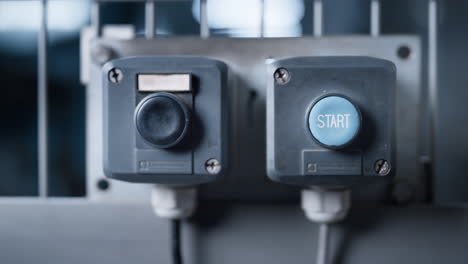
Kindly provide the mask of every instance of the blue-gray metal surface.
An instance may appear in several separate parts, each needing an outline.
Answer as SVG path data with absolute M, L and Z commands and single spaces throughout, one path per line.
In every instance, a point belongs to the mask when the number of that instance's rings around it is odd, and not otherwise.
M 0 200 L 0 263 L 65 263 L 69 264 L 96 263 L 170 263 L 169 225 L 167 221 L 155 218 L 149 204 L 121 203 L 95 203 L 82 199 L 51 199 L 47 202 L 35 199 Z M 306 220 L 297 203 L 210 203 L 202 202 L 197 216 L 183 226 L 183 248 L 185 264 L 289 263 L 315 263 L 318 226 Z M 466 238 L 468 234 L 468 211 L 420 206 L 396 207 L 371 204 L 355 204 L 346 222 L 331 227 L 331 247 L 330 256 L 333 263 L 377 263 L 381 264 L 448 263 L 466 263 Z
M 439 204 L 449 205 L 460 204 L 466 205 L 468 201 L 468 118 L 467 109 L 468 91 L 467 87 L 468 79 L 466 72 L 468 65 L 467 35 L 463 33 L 468 27 L 467 13 L 468 9 L 468 1 L 439 1 L 441 17 L 441 23 L 434 22 L 434 30 L 439 33 L 438 46 L 438 56 L 434 58 L 438 60 L 438 66 L 434 66 L 432 74 L 438 69 L 438 78 L 433 78 L 440 89 L 431 89 L 434 107 L 433 111 L 434 125 L 434 164 L 434 179 L 433 183 L 434 201 Z
M 225 62 L 229 68 L 228 89 L 230 94 L 231 116 L 231 153 L 230 157 L 231 170 L 229 175 L 216 184 L 205 187 L 201 194 L 214 199 L 259 200 L 287 200 L 297 196 L 296 189 L 272 183 L 266 178 L 265 167 L 265 114 L 266 68 L 265 61 L 273 59 L 297 56 L 369 56 L 386 59 L 394 62 L 397 68 L 397 89 L 396 93 L 397 111 L 397 179 L 402 179 L 416 188 L 414 196 L 420 200 L 425 196 L 421 176 L 419 162 L 419 130 L 420 114 L 419 109 L 421 86 L 420 42 L 417 36 L 395 36 L 377 37 L 362 36 L 279 38 L 230 38 L 214 37 L 207 39 L 195 37 L 184 37 L 124 40 L 100 39 L 94 42 L 91 46 L 103 47 L 109 50 L 118 57 L 145 55 L 184 55 L 207 56 Z M 111 197 L 119 199 L 133 198 L 147 191 L 146 186 L 141 186 L 141 192 L 134 186 L 125 187 L 120 183 L 111 183 L 117 187 L 105 193 L 96 189 L 96 181 L 102 177 L 102 129 L 100 65 L 94 64 L 92 68 L 87 100 L 88 108 L 87 145 L 88 195 L 93 199 Z M 402 44 L 411 47 L 412 53 L 409 58 L 399 58 L 397 51 Z M 382 192 L 373 187 L 365 187 L 363 192 Z

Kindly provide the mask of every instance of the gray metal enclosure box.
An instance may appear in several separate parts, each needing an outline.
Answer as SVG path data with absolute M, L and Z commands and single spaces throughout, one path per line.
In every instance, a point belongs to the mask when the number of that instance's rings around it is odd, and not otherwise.
M 397 159 L 398 167 L 395 178 L 404 180 L 416 187 L 416 200 L 424 198 L 423 180 L 418 162 L 421 138 L 419 132 L 420 114 L 419 110 L 421 85 L 421 50 L 419 37 L 396 35 L 376 38 L 365 36 L 326 37 L 320 38 L 307 37 L 295 38 L 227 38 L 219 37 L 207 39 L 196 37 L 180 37 L 170 38 L 119 40 L 102 38 L 90 43 L 111 50 L 116 57 L 176 55 L 191 56 L 204 56 L 222 61 L 228 66 L 228 74 L 227 89 L 230 113 L 230 125 L 229 170 L 221 180 L 203 186 L 200 192 L 200 196 L 212 199 L 290 200 L 297 196 L 297 189 L 272 182 L 266 177 L 266 130 L 265 125 L 267 74 L 266 60 L 302 56 L 371 56 L 392 61 L 398 69 L 396 106 L 397 118 L 400 125 L 396 128 Z M 103 154 L 102 139 L 102 77 L 102 65 L 91 64 L 91 81 L 87 91 L 87 175 L 88 179 L 87 190 L 90 197 L 97 200 L 130 199 L 144 199 L 148 197 L 150 188 L 145 185 L 131 185 L 115 181 L 109 190 L 103 192 L 96 187 L 96 182 L 104 177 L 102 165 Z M 398 57 L 397 51 L 403 45 L 410 47 L 412 51 L 410 58 L 404 59 Z M 368 199 L 366 194 L 362 199 Z
M 226 77 L 226 66 L 222 62 L 206 58 L 186 56 L 182 57 L 172 56 L 153 57 L 149 56 L 143 56 L 113 60 L 103 66 L 103 111 L 104 171 L 108 177 L 131 182 L 142 182 L 168 184 L 195 184 L 209 182 L 221 174 L 210 174 L 206 171 L 205 162 L 210 159 L 217 159 L 221 164 L 222 168 L 227 168 L 227 109 L 225 89 Z M 141 92 L 137 89 L 137 78 L 138 74 L 190 74 L 193 81 L 190 95 L 185 95 L 192 112 L 190 135 L 185 147 L 174 149 L 162 149 L 146 144 L 137 131 L 135 124 L 135 110 L 139 102 L 146 97 L 155 93 Z M 124 76 L 121 82 L 109 82 L 108 73 L 113 67 L 121 70 Z
M 269 64 L 267 95 L 267 170 L 269 178 L 280 182 L 299 185 L 351 185 L 358 182 L 367 182 L 392 176 L 392 170 L 384 176 L 380 176 L 374 169 L 374 165 L 377 160 L 386 160 L 393 168 L 395 141 L 395 113 L 396 69 L 394 64 L 390 61 L 368 57 L 300 57 L 277 60 Z M 307 125 L 307 116 L 313 104 L 323 97 L 330 95 L 343 96 L 348 99 L 359 109 L 362 121 L 360 131 L 355 140 L 348 147 L 339 150 L 323 147 L 313 139 Z M 282 68 L 289 71 L 290 81 L 284 84 L 276 82 L 273 76 L 276 70 Z M 309 165 L 314 165 L 314 170 L 307 169 Z

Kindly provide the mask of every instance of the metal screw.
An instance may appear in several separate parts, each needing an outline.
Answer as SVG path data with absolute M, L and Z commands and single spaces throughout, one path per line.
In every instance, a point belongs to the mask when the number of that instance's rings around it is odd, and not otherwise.
M 291 77 L 289 72 L 287 69 L 283 68 L 280 68 L 276 70 L 274 74 L 274 77 L 277 83 L 281 84 L 285 84 L 289 82 Z
M 122 81 L 123 77 L 123 73 L 120 69 L 116 68 L 113 68 L 108 72 L 108 76 L 109 80 L 113 83 L 120 83 Z
M 391 167 L 388 161 L 382 159 L 375 161 L 374 169 L 377 174 L 381 176 L 384 176 L 390 173 Z
M 212 159 L 214 158 L 210 159 L 205 162 L 205 166 L 206 170 L 209 174 L 218 174 L 221 170 L 222 167 L 220 162 L 216 159 Z
M 397 49 L 397 54 L 400 59 L 407 59 L 409 58 L 411 54 L 411 50 L 409 46 L 403 45 Z
M 109 189 L 110 185 L 109 181 L 105 179 L 102 179 L 98 180 L 97 184 L 97 188 L 102 191 L 105 191 Z
M 308 172 L 315 172 L 317 171 L 317 167 L 315 163 L 309 163 L 308 162 L 307 167 Z

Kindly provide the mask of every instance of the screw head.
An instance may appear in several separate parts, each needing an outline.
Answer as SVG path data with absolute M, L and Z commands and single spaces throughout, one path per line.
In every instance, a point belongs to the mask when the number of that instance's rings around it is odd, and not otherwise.
M 120 69 L 116 68 L 113 68 L 108 72 L 108 76 L 109 80 L 113 83 L 120 83 L 122 81 L 123 77 L 123 73 Z
M 381 159 L 376 161 L 374 166 L 374 170 L 378 175 L 383 176 L 387 175 L 390 173 L 391 169 L 391 167 L 388 161 L 386 160 Z
M 105 191 L 109 189 L 110 185 L 109 181 L 106 179 L 99 179 L 97 182 L 97 188 L 102 191 Z
M 275 79 L 278 84 L 285 84 L 289 82 L 291 77 L 289 72 L 287 69 L 283 68 L 280 68 L 275 71 L 274 76 Z
M 210 159 L 208 159 L 205 163 L 205 167 L 206 171 L 210 174 L 218 174 L 221 170 L 222 167 L 220 162 L 216 159 L 212 158 Z
M 406 45 L 401 45 L 397 50 L 397 54 L 399 58 L 403 60 L 406 59 L 410 58 L 411 54 L 411 49 L 410 47 Z

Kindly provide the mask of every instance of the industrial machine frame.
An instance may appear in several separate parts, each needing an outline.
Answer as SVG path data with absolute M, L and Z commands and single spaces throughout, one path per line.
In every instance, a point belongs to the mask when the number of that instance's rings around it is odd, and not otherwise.
M 200 210 L 184 229 L 184 244 L 187 263 L 237 263 L 241 262 L 280 263 L 305 263 L 311 256 L 311 248 L 315 248 L 317 228 L 304 219 L 297 203 L 298 189 L 273 183 L 266 178 L 264 154 L 265 134 L 265 61 L 277 58 L 296 56 L 359 55 L 388 59 L 396 63 L 398 76 L 397 99 L 397 156 L 398 168 L 395 184 L 403 183 L 415 187 L 415 201 L 426 201 L 429 182 L 424 176 L 421 163 L 421 150 L 426 138 L 420 138 L 422 118 L 420 97 L 423 84 L 428 84 L 430 110 L 436 108 L 437 77 L 437 1 L 428 0 L 428 28 L 427 55 L 422 47 L 420 36 L 410 35 L 380 35 L 380 0 L 371 0 L 371 36 L 323 36 L 322 0 L 314 0 L 314 36 L 293 38 L 232 38 L 210 37 L 207 20 L 206 1 L 201 1 L 200 37 L 157 38 L 154 34 L 155 17 L 154 10 L 155 1 L 146 1 L 146 39 L 118 39 L 104 35 L 99 16 L 100 3 L 112 0 L 94 1 L 91 33 L 82 34 L 82 78 L 87 84 L 87 198 L 52 198 L 47 195 L 48 160 L 47 149 L 47 0 L 42 0 L 43 13 L 39 37 L 38 72 L 38 86 L 39 198 L 0 198 L 0 228 L 1 258 L 13 262 L 59 262 L 76 263 L 113 262 L 164 263 L 169 261 L 167 223 L 162 220 L 154 220 L 149 203 L 150 186 L 112 182 L 108 190 L 97 188 L 97 183 L 104 178 L 102 170 L 102 112 L 101 65 L 112 58 L 140 55 L 202 55 L 225 61 L 230 68 L 228 85 L 231 93 L 232 141 L 231 164 L 232 170 L 224 180 L 202 187 Z M 371 262 L 375 263 L 456 262 L 454 251 L 464 252 L 463 237 L 468 236 L 468 226 L 457 227 L 455 223 L 468 220 L 468 212 L 419 204 L 406 207 L 397 207 L 379 202 L 388 198 L 387 186 L 356 188 L 358 202 L 348 221 L 333 230 L 332 255 L 335 261 L 345 263 Z M 401 56 L 401 49 L 411 50 L 410 56 Z M 427 250 L 438 247 L 438 254 L 427 254 Z M 441 237 L 451 237 L 446 243 L 439 243 Z M 423 55 L 427 57 L 427 66 L 422 64 Z M 432 128 L 436 120 L 430 119 L 429 123 Z M 434 131 L 429 131 L 429 139 Z M 420 222 L 422 216 L 426 221 Z

